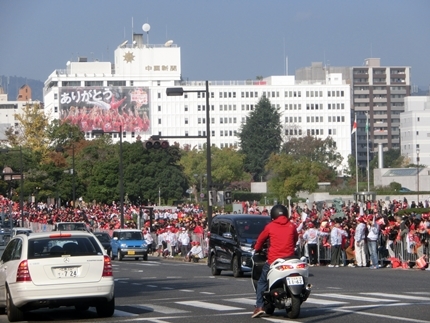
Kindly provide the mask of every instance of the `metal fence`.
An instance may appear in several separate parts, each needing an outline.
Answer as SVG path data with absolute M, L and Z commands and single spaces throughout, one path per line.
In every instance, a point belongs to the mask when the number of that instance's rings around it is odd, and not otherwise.
M 395 257 L 402 262 L 409 263 L 410 267 L 414 266 L 418 258 L 425 256 L 428 262 L 430 258 L 429 235 L 427 232 L 424 238 L 421 242 L 415 242 L 408 240 L 410 239 L 407 234 L 400 239 L 392 241 L 387 239 L 385 236 L 381 235 L 378 240 L 378 253 L 380 265 L 390 264 Z M 320 237 L 317 244 L 317 258 L 319 264 L 328 264 L 331 260 L 331 246 L 324 237 Z M 309 251 L 306 244 L 301 246 L 300 245 L 298 251 L 301 256 L 309 257 Z M 343 249 L 342 256 L 342 262 L 345 266 L 347 264 L 345 251 Z M 369 260 L 369 254 L 367 248 L 366 249 L 367 259 Z

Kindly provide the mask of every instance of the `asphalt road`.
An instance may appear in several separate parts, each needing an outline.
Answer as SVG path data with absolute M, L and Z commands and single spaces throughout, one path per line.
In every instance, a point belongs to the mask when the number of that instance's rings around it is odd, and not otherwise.
M 147 262 L 134 260 L 114 261 L 114 270 L 116 294 L 116 311 L 112 318 L 98 319 L 94 309 L 81 313 L 66 308 L 51 310 L 43 309 L 31 312 L 27 316 L 28 322 L 120 322 L 191 323 L 250 322 L 255 298 L 249 275 L 235 280 L 230 272 L 224 272 L 219 276 L 211 276 L 209 268 L 204 264 L 177 262 L 151 257 Z M 314 286 L 310 297 L 302 306 L 300 317 L 295 320 L 288 319 L 283 311 L 275 311 L 274 315 L 253 319 L 257 322 L 345 322 L 352 323 L 375 322 L 430 322 L 429 310 L 430 298 L 430 271 L 395 269 L 342 268 L 312 267 L 310 281 Z M 0 315 L 0 322 L 7 322 L 6 315 Z

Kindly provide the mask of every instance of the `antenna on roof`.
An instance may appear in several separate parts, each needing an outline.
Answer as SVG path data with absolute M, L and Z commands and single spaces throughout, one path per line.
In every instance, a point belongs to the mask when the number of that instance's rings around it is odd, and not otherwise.
M 147 45 L 149 45 L 149 35 L 150 25 L 147 23 L 145 23 L 144 25 L 143 23 L 142 30 L 147 33 Z

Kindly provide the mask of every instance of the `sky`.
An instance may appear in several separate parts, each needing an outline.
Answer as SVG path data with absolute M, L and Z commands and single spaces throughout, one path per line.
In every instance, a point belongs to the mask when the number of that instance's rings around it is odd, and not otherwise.
M 150 24 L 149 44 L 163 44 L 170 39 L 181 48 L 182 72 L 183 79 L 192 81 L 213 80 L 245 80 L 263 76 L 294 74 L 296 69 L 308 66 L 313 62 L 322 62 L 329 66 L 361 66 L 368 57 L 381 58 L 381 66 L 411 66 L 411 83 L 427 91 L 430 84 L 430 43 L 429 39 L 430 23 L 430 0 L 425 0 L 212 0 L 0 0 L 0 75 L 24 77 L 44 81 L 55 69 L 65 69 L 67 61 L 77 61 L 78 56 L 113 62 L 113 50 L 125 40 L 131 41 L 133 32 L 142 34 L 142 24 Z

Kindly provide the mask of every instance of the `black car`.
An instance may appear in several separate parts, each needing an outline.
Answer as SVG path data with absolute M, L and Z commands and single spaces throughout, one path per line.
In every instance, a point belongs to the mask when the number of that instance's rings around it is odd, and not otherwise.
M 104 232 L 94 232 L 94 234 L 100 242 L 106 251 L 108 255 L 110 255 L 111 247 L 111 237 L 108 233 Z
M 212 275 L 219 275 L 222 270 L 233 271 L 234 278 L 242 276 L 244 272 L 250 272 L 252 267 L 251 257 L 252 245 L 256 240 L 265 227 L 271 220 L 269 216 L 249 214 L 229 214 L 225 215 L 218 215 L 212 219 L 210 231 L 209 244 L 208 266 L 211 268 Z

